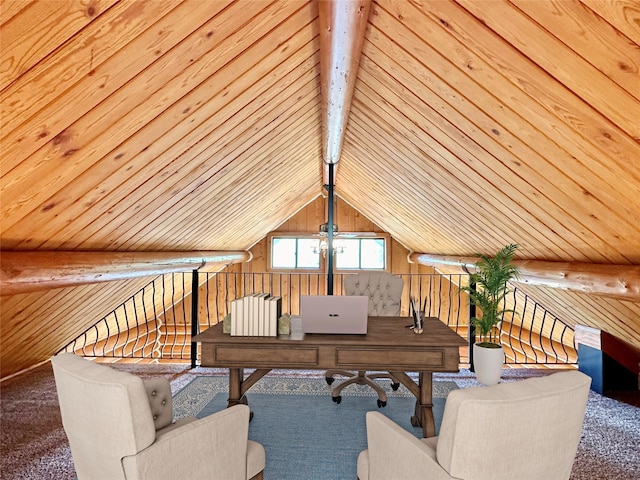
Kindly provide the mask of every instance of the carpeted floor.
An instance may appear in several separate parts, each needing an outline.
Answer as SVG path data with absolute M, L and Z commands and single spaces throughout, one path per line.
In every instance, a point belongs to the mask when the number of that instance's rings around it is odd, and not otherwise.
M 0 479 L 75 479 L 75 474 L 67 442 L 62 428 L 51 366 L 46 364 L 20 376 L 4 381 L 0 385 L 1 418 Z M 588 403 L 582 437 L 570 480 L 640 480 L 640 409 L 591 392 Z M 198 375 L 222 376 L 225 372 L 202 368 L 190 370 L 185 365 L 139 365 L 121 364 L 114 368 L 133 372 L 143 377 L 162 376 L 170 379 L 174 395 Z M 466 370 L 456 374 L 435 374 L 436 379 L 453 381 L 461 388 L 477 385 L 472 374 Z M 535 375 L 550 373 L 537 370 L 504 370 L 503 381 L 512 381 Z M 311 378 L 322 377 L 322 372 L 276 371 L 271 376 Z

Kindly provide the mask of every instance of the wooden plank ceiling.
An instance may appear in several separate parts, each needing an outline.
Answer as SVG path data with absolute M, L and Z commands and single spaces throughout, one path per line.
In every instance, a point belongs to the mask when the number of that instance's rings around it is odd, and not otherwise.
M 315 1 L 236 0 L 230 1 L 4 0 L 0 8 L 1 196 L 1 241 L 3 250 L 83 250 L 116 251 L 245 250 L 293 215 L 322 192 L 321 98 L 318 6 Z M 525 0 L 376 1 L 372 4 L 336 181 L 336 193 L 412 251 L 461 256 L 494 251 L 510 241 L 520 244 L 519 259 L 640 265 L 640 8 L 635 1 L 582 0 L 533 2 Z M 2 297 L 2 377 L 45 358 L 139 288 L 140 281 L 135 280 Z M 561 317 L 564 312 L 584 324 L 602 328 L 640 345 L 640 304 L 529 286 L 528 291 Z

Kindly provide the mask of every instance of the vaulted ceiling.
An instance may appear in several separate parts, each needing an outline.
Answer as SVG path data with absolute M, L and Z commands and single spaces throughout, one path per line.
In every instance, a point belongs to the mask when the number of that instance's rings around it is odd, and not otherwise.
M 1 238 L 3 250 L 87 250 L 112 251 L 245 250 L 323 192 L 320 25 L 317 2 L 292 0 L 182 1 L 75 0 L 47 1 L 4 0 L 0 9 L 1 61 Z M 519 243 L 518 258 L 556 261 L 640 265 L 640 4 L 631 0 L 538 1 L 516 0 L 397 1 L 377 0 L 372 3 L 336 178 L 336 193 L 412 251 L 448 255 L 488 254 L 511 242 Z M 53 323 L 57 335 L 30 360 L 46 359 L 81 327 L 78 317 L 101 314 L 140 287 L 137 280 L 2 297 L 3 355 L 36 336 L 34 330 Z M 640 346 L 640 307 L 638 303 L 528 287 L 550 307 L 574 313 L 576 321 L 608 329 Z

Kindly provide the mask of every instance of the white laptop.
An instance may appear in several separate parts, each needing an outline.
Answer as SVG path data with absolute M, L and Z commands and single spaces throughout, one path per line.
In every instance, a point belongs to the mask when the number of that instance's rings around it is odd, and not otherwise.
M 317 295 L 316 295 L 300 295 L 300 311 L 303 333 L 340 334 L 367 334 L 368 305 L 368 296 Z

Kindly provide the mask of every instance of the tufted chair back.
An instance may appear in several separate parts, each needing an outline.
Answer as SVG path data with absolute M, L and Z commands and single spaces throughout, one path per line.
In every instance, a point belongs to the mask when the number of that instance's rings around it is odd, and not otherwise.
M 363 295 L 369 297 L 369 303 L 368 314 L 371 316 L 396 316 L 400 314 L 400 305 L 404 282 L 400 277 L 386 272 L 363 272 L 356 274 L 347 276 L 344 280 L 345 293 L 348 295 Z
M 78 479 L 164 480 L 202 478 L 214 480 L 236 480 L 261 479 L 265 463 L 265 451 L 261 444 L 248 440 L 249 408 L 245 405 L 237 405 L 199 419 L 186 417 L 173 421 L 172 400 L 170 384 L 166 378 L 142 379 L 130 373 L 117 370 L 70 353 L 62 353 L 51 358 L 53 368 L 63 427 L 68 439 Z
M 171 390 L 160 398 L 157 393 L 152 397 L 161 403 L 151 406 L 144 381 L 136 376 L 85 360 L 73 354 L 66 353 L 54 357 L 52 361 L 64 429 L 68 437 L 78 478 L 125 478 L 121 463 L 123 457 L 133 455 L 150 446 L 156 438 L 156 420 L 160 428 L 172 422 Z M 150 385 L 149 393 L 156 392 L 159 385 Z M 161 412 L 163 399 L 168 410 Z M 167 379 L 158 379 L 164 383 Z
M 569 479 L 581 436 L 591 381 L 590 377 L 576 370 L 572 370 L 541 377 L 483 387 L 464 388 L 452 391 L 447 397 L 438 437 L 420 439 L 379 412 L 369 411 L 366 415 L 367 440 L 368 448 L 359 455 L 357 463 L 357 477 L 363 480 L 414 479 L 489 480 L 507 479 Z

